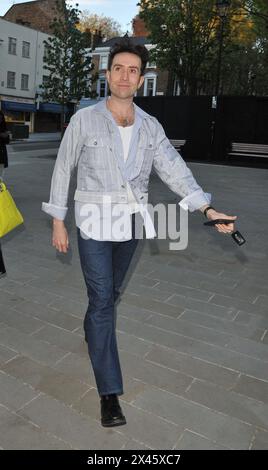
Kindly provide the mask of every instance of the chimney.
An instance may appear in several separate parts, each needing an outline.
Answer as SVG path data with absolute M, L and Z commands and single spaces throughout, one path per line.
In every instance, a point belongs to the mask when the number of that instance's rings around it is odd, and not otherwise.
M 133 36 L 136 37 L 145 37 L 149 36 L 149 32 L 146 28 L 145 23 L 143 19 L 142 20 L 138 14 L 132 21 Z

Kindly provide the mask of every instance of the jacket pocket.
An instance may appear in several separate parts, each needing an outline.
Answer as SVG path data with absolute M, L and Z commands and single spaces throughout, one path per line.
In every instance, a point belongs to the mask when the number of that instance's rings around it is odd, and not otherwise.
M 98 135 L 95 137 L 89 137 L 85 139 L 82 149 L 81 158 L 81 164 L 85 169 L 89 169 L 93 171 L 96 170 L 101 171 L 99 170 L 104 170 L 107 168 L 108 164 L 109 152 L 108 154 L 109 142 L 107 136 L 103 135 Z

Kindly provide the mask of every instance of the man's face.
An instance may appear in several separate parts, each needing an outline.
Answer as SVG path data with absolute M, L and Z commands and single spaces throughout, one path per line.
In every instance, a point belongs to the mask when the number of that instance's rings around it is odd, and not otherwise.
M 118 98 L 125 99 L 133 97 L 136 93 L 137 89 L 141 87 L 144 81 L 144 77 L 141 74 L 141 61 L 140 57 L 135 54 L 126 52 L 122 52 L 115 55 L 111 66 L 111 70 L 106 72 L 106 77 L 112 94 Z

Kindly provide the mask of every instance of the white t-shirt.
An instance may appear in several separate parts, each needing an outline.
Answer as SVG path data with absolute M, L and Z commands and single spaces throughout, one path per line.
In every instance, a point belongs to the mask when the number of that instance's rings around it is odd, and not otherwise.
M 146 233 L 146 238 L 154 238 L 156 235 L 152 221 L 146 208 L 141 212 L 141 205 L 138 204 L 128 182 L 126 182 L 126 186 L 128 199 L 128 204 L 123 204 L 125 212 L 119 224 L 111 224 L 111 210 L 115 210 L 112 206 L 103 204 L 103 210 L 100 215 L 98 210 L 92 213 L 92 206 L 96 206 L 93 204 L 89 204 L 77 201 L 75 201 L 75 212 L 76 224 L 80 229 L 81 236 L 84 238 L 91 238 L 97 240 L 122 241 L 126 241 L 131 239 L 132 235 L 130 214 L 136 212 L 140 212 L 144 220 L 144 224 Z M 124 160 L 126 161 L 128 156 L 131 139 L 134 125 L 127 127 L 118 126 L 122 141 Z M 118 204 L 119 208 L 119 215 L 121 218 L 122 205 Z
M 126 161 L 128 156 L 130 143 L 134 126 L 133 124 L 132 126 L 122 127 L 123 126 L 118 126 L 119 131 L 121 136 L 123 148 L 124 156 L 124 160 Z M 130 213 L 138 212 L 138 210 L 136 206 L 137 202 L 134 196 L 130 186 L 128 182 L 127 181 L 126 185 L 128 197 L 128 202 L 130 209 Z

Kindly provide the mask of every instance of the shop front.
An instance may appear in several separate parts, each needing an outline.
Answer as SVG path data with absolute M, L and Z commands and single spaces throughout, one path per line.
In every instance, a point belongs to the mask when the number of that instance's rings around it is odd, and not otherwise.
M 0 108 L 4 113 L 8 129 L 12 132 L 14 126 L 28 125 L 29 132 L 59 132 L 61 129 L 61 105 L 56 103 L 51 103 L 35 102 L 34 100 L 18 98 L 5 97 L 0 95 Z M 66 117 L 70 118 L 74 111 L 74 105 L 70 103 L 69 105 L 64 107 L 65 119 L 66 121 Z
M 60 132 L 61 128 L 61 105 L 56 103 L 44 103 L 40 102 L 37 110 L 35 116 L 35 127 L 34 125 L 35 132 Z M 73 106 L 69 105 L 64 107 L 65 116 L 70 113 L 73 114 Z
M 34 128 L 34 117 L 36 110 L 35 100 L 26 99 L 22 99 L 13 97 L 11 98 L 4 96 L 0 96 L 0 101 L 1 109 L 4 113 L 8 128 L 12 133 L 13 125 L 25 125 L 29 127 L 29 132 L 33 132 Z

